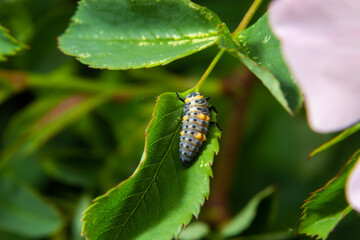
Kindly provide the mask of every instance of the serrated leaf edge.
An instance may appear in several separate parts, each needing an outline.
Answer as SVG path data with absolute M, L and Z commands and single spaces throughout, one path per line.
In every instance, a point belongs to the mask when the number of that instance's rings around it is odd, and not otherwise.
M 158 96 L 156 102 L 153 113 L 153 115 L 145 131 L 145 146 L 143 154 L 138 166 L 132 175 L 127 179 L 123 181 L 116 186 L 111 189 L 104 194 L 92 200 L 92 204 L 84 211 L 81 221 L 84 222 L 82 229 L 81 235 L 87 239 L 85 230 L 86 220 L 87 213 L 91 211 L 93 208 L 99 204 L 101 199 L 108 197 L 109 194 L 116 190 L 122 185 L 133 178 L 138 172 L 145 161 L 147 157 L 146 153 L 148 137 L 149 135 L 148 130 L 153 123 L 155 117 L 155 113 L 159 107 L 158 102 L 163 94 Z M 204 203 L 208 198 L 210 193 L 209 187 L 203 195 L 203 200 L 201 200 L 196 208 L 195 212 L 191 213 L 197 218 Z M 191 222 L 192 216 L 188 219 L 190 220 L 185 221 L 179 226 L 178 230 L 174 232 L 173 237 L 177 240 L 180 235 L 181 231 Z M 210 166 L 213 164 L 214 156 L 209 163 L 210 163 L 208 175 L 209 179 L 213 176 L 213 172 Z M 214 155 L 219 152 L 219 144 L 218 141 L 214 147 Z M 194 91 L 194 88 L 193 88 L 183 93 L 180 93 L 180 95 L 186 95 L 189 93 Z M 144 197 L 148 189 L 152 183 L 150 183 L 148 187 L 143 194 Z M 178 133 L 181 126 L 181 121 L 177 129 Z M 171 144 L 172 144 L 174 139 L 179 135 L 175 134 Z M 129 215 L 128 219 L 131 219 L 132 214 Z M 136 211 L 138 204 L 135 208 L 134 212 Z M 160 169 L 161 165 L 160 163 L 158 169 Z M 140 199 L 139 203 L 142 201 Z
M 306 206 L 311 202 L 312 198 L 316 197 L 316 194 L 322 191 L 329 185 L 338 178 L 350 163 L 353 158 L 360 153 L 360 150 L 359 150 L 353 154 L 349 159 L 345 165 L 339 172 L 337 175 L 330 180 L 322 187 L 311 193 L 310 194 L 311 196 L 304 201 L 305 203 L 300 207 L 303 209 L 304 209 L 301 214 L 302 214 L 300 221 L 301 221 L 306 217 L 308 213 L 307 212 Z M 328 235 L 324 237 L 320 236 L 317 234 L 313 234 L 313 235 L 302 232 L 299 230 L 298 229 L 298 234 L 304 234 L 307 236 L 316 237 L 316 239 L 325 239 L 329 236 Z M 352 207 L 350 206 L 348 206 L 344 211 L 343 215 L 342 215 L 341 219 L 347 215 L 348 213 L 352 211 Z M 334 230 L 338 223 L 334 226 L 334 228 L 328 233 L 330 233 Z M 319 221 L 314 222 L 317 223 L 321 221 Z
M 281 90 L 281 86 L 279 82 L 277 81 L 275 81 L 271 84 L 275 84 L 278 90 L 279 88 L 280 92 L 281 97 L 282 96 L 285 101 L 281 101 L 279 98 L 274 95 L 272 91 L 269 91 L 280 104 L 280 105 L 284 107 L 284 108 L 290 115 L 294 117 L 296 115 L 295 114 L 290 107 L 285 97 L 285 95 L 283 91 Z M 248 60 L 252 65 L 254 67 L 256 67 L 262 70 L 271 76 L 272 78 L 277 79 L 266 67 L 260 65 L 253 60 L 249 57 L 244 54 L 237 51 L 236 54 L 241 61 L 249 68 L 252 73 L 253 71 L 246 65 L 248 64 L 244 63 L 244 59 Z M 267 89 L 269 87 L 262 81 L 261 81 L 264 85 Z M 256 75 L 258 74 L 253 73 Z
M 15 55 L 18 51 L 20 51 L 22 47 L 24 47 L 23 45 L 18 42 L 15 38 L 11 36 L 9 30 L 6 28 L 0 25 L 0 32 L 2 29 L 5 36 L 9 40 L 14 44 L 17 45 L 16 48 L 12 49 L 11 51 L 4 54 L 0 54 L 0 61 L 5 61 L 7 60 L 7 56 L 11 56 Z
M 242 37 L 242 32 L 240 32 L 234 36 L 231 35 L 227 26 L 224 22 L 223 24 L 218 25 L 218 29 L 220 36 L 226 38 L 231 39 L 233 43 L 236 48 L 223 47 L 218 43 L 217 45 L 221 48 L 226 49 L 229 53 L 233 54 L 252 72 L 257 75 L 252 69 L 253 67 L 258 68 L 265 72 L 273 79 L 277 79 L 267 68 L 259 64 L 250 57 L 249 58 L 250 51 L 245 47 L 246 43 L 242 40 L 243 36 Z M 264 81 L 261 81 L 274 97 L 285 109 L 291 116 L 295 115 L 289 105 L 287 99 L 286 101 L 285 95 L 281 88 L 279 81 L 273 81 L 273 83 L 279 91 L 279 95 L 281 95 L 284 101 L 275 96 L 268 86 Z M 250 67 L 246 62 L 247 60 L 251 65 Z M 295 82 L 292 76 L 291 80 L 295 83 Z M 255 27 L 253 25 L 249 27 Z

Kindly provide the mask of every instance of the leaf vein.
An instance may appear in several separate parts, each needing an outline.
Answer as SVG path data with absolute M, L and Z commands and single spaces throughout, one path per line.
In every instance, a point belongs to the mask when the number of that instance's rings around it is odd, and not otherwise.
M 163 162 L 168 154 L 175 140 L 177 135 L 175 133 L 174 136 L 167 151 L 162 159 L 159 164 L 159 166 L 156 171 L 153 178 L 144 192 L 141 197 L 134 209 L 129 216 L 118 233 L 116 235 L 114 239 L 115 240 L 116 240 L 123 230 L 125 225 L 126 225 L 133 215 L 138 208 L 140 203 L 141 203 L 152 184 L 154 182 L 161 167 Z M 174 133 L 178 132 L 181 125 L 180 123 L 179 125 Z M 176 111 L 177 111 L 177 109 L 167 114 L 168 115 Z M 164 117 L 166 116 L 163 116 L 159 121 Z
M 120 39 L 120 37 L 110 38 L 112 39 L 104 38 L 95 38 L 79 36 L 66 36 L 66 38 L 71 39 L 85 40 L 98 41 L 105 41 L 124 42 L 159 42 L 157 43 L 164 42 L 180 42 L 186 40 L 203 40 L 201 41 L 210 40 L 216 40 L 213 38 L 217 38 L 220 36 L 216 34 L 209 34 L 211 35 L 206 35 L 206 37 L 186 37 L 186 36 L 182 38 L 168 38 L 148 39 L 129 39 L 123 38 L 125 39 Z

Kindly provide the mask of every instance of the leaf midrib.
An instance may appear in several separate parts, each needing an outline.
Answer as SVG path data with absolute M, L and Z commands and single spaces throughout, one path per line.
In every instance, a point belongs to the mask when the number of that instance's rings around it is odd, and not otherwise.
M 125 227 L 127 223 L 131 218 L 135 212 L 142 201 L 144 197 L 147 193 L 149 189 L 152 185 L 164 161 L 170 150 L 171 149 L 175 139 L 176 139 L 177 134 L 176 133 L 178 132 L 181 125 L 181 122 L 180 122 L 178 127 L 177 128 L 175 132 L 174 130 L 174 136 L 168 149 L 160 163 L 155 173 L 153 178 L 146 189 L 143 193 L 140 199 L 134 209 L 129 216 L 123 225 L 121 229 L 117 235 L 115 236 L 114 240 L 118 239 L 117 238 L 121 233 Z M 146 157 L 145 160 L 146 162 Z
M 66 36 L 66 38 L 71 39 L 85 40 L 104 41 L 124 42 L 171 42 L 175 41 L 175 42 L 187 40 L 205 40 L 205 39 L 209 40 L 213 40 L 214 37 L 217 37 L 218 39 L 219 35 L 217 34 L 213 34 L 203 37 L 194 37 L 174 38 L 167 38 L 147 39 L 140 39 L 142 38 L 132 39 L 126 38 L 122 39 L 110 38 L 112 39 L 102 38 L 97 37 L 99 38 L 92 37 L 94 38 L 88 37 L 81 37 L 77 36 L 69 37 L 71 36 Z

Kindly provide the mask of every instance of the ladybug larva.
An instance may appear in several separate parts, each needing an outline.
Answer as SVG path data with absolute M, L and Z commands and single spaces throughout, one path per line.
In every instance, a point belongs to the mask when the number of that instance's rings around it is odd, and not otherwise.
M 204 141 L 206 141 L 206 136 L 208 129 L 210 125 L 215 124 L 221 130 L 217 123 L 218 122 L 210 122 L 210 111 L 213 110 L 216 112 L 216 110 L 214 106 L 209 107 L 209 103 L 207 101 L 209 97 L 205 99 L 201 93 L 197 92 L 189 93 L 183 100 L 177 92 L 178 99 L 185 103 L 184 105 L 182 123 L 180 135 L 180 142 L 179 147 L 180 159 L 185 167 L 190 167 L 194 161 L 196 156 Z

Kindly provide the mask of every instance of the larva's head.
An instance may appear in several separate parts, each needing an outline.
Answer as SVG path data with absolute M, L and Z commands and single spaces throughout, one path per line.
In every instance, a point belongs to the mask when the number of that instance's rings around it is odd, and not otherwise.
M 199 99 L 203 99 L 204 98 L 202 94 L 199 92 L 194 92 L 189 94 L 185 97 L 184 101 L 185 99 L 185 103 L 187 103 L 193 100 Z

